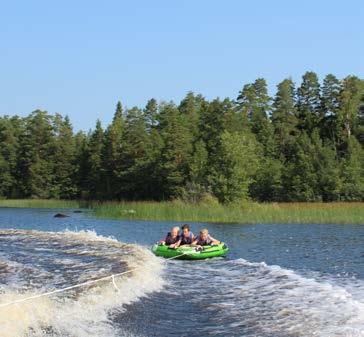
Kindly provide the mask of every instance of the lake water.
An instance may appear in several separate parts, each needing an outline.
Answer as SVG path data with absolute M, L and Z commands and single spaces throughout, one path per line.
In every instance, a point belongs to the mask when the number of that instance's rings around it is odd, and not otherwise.
M 15 337 L 64 336 L 68 337 L 159 336 L 245 336 L 279 337 L 300 336 L 364 336 L 364 225 L 279 225 L 191 224 L 194 233 L 207 226 L 213 236 L 227 243 L 231 250 L 228 257 L 201 261 L 166 261 L 150 254 L 150 246 L 167 232 L 172 223 L 145 221 L 121 221 L 97 219 L 90 212 L 76 213 L 67 209 L 68 218 L 58 219 L 52 216 L 60 210 L 48 209 L 0 209 L 0 337 Z M 132 269 L 138 269 L 116 280 L 117 290 L 109 280 L 95 285 L 3 307 L 3 303 Z

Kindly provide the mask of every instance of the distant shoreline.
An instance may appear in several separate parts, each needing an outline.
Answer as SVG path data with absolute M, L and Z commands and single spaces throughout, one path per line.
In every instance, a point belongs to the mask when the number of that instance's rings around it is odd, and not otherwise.
M 115 219 L 155 220 L 168 221 L 203 222 L 228 223 L 250 224 L 267 223 L 302 223 L 353 224 L 364 224 L 364 202 L 302 203 L 265 203 L 243 202 L 239 204 L 225 205 L 214 203 L 191 204 L 180 201 L 153 202 L 149 201 L 139 202 L 104 202 L 71 200 L 11 199 L 0 200 L 0 208 L 12 207 L 19 208 L 41 208 L 72 209 L 87 208 L 92 209 L 97 217 Z

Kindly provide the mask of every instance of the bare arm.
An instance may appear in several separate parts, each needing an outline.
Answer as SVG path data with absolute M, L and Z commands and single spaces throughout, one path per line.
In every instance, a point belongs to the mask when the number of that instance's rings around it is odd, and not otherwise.
M 214 238 L 210 236 L 211 242 L 212 240 L 211 245 L 216 245 L 220 244 L 220 241 L 215 239 L 216 238 Z
M 170 245 L 171 248 L 178 248 L 179 247 L 181 243 L 181 239 L 174 244 Z

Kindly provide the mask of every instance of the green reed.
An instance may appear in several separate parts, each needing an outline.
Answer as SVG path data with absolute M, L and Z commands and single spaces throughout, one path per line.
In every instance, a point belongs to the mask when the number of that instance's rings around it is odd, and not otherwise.
M 0 207 L 26 208 L 61 208 L 65 209 L 70 208 L 87 208 L 88 204 L 86 203 L 75 200 L 56 200 L 52 199 L 48 200 L 40 199 L 0 199 Z
M 270 203 L 264 204 L 248 202 L 233 205 L 207 204 L 190 204 L 179 201 L 173 201 L 171 202 L 107 202 L 94 205 L 95 214 L 100 217 L 130 219 L 153 220 L 166 220 L 200 222 L 249 223 L 324 223 L 343 224 L 347 223 L 356 224 L 364 224 L 364 203 Z
M 24 200 L 0 200 L 0 207 L 58 208 L 90 208 L 94 210 L 96 216 L 103 218 L 126 219 L 155 220 L 197 222 L 210 222 L 252 224 L 257 223 L 321 223 L 344 224 L 364 224 L 364 203 L 356 202 L 348 203 L 265 203 L 243 202 L 231 205 L 222 205 L 214 202 L 210 203 L 191 204 L 180 201 L 150 202 L 88 202 L 72 200 L 49 200 L 28 199 Z

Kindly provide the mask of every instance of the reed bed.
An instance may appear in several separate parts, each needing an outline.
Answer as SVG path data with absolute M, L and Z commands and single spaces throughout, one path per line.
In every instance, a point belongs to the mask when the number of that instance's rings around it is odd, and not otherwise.
M 25 200 L 0 200 L 0 207 L 56 208 L 89 208 L 93 209 L 96 216 L 101 218 L 124 219 L 173 221 L 200 222 L 233 223 L 249 224 L 262 223 L 316 223 L 339 224 L 364 224 L 364 202 L 345 203 L 341 202 L 333 203 L 262 203 L 246 202 L 230 205 L 223 205 L 216 203 L 207 203 L 193 204 L 180 201 L 150 202 L 88 202 L 72 200 L 49 200 L 27 199 Z
M 48 200 L 42 199 L 0 199 L 0 207 L 17 208 L 54 208 L 67 209 L 71 208 L 73 209 L 84 208 L 88 208 L 88 203 L 83 202 L 75 200 L 64 200 L 46 199 Z
M 100 217 L 111 218 L 136 219 L 147 220 L 165 220 L 201 222 L 238 223 L 244 224 L 265 223 L 321 223 L 344 224 L 364 224 L 364 203 L 269 203 L 265 204 L 248 202 L 234 205 L 206 204 L 190 204 L 178 201 L 170 202 L 110 202 L 94 205 L 95 214 Z

